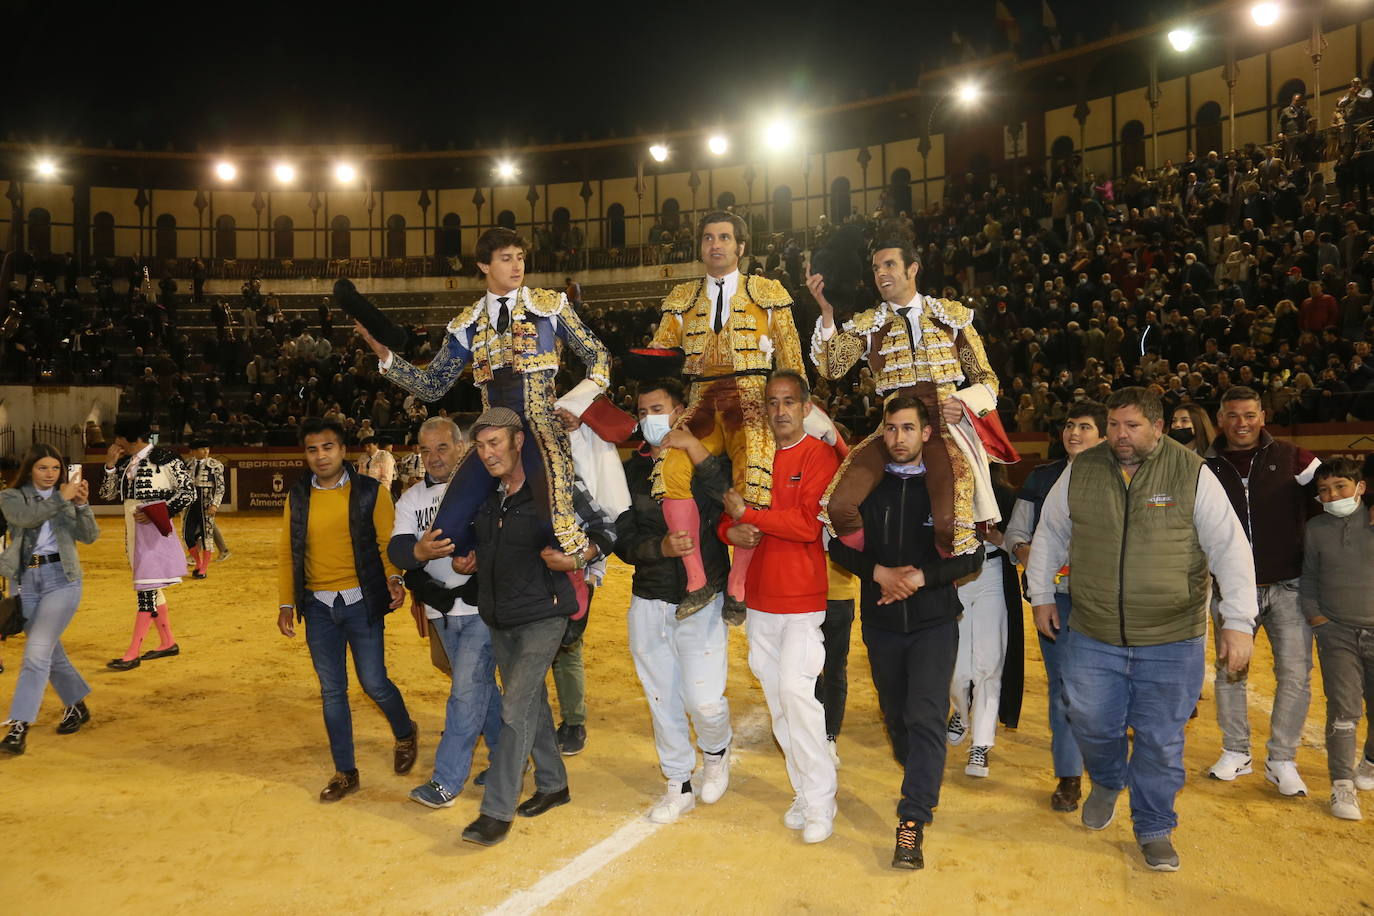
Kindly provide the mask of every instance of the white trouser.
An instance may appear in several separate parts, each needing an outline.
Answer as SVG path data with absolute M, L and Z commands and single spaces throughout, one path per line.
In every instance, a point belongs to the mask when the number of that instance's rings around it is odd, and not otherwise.
M 958 596 L 963 606 L 963 614 L 959 622 L 959 642 L 951 688 L 951 697 L 954 709 L 966 723 L 970 723 L 972 745 L 989 747 L 995 744 L 1002 675 L 1006 653 L 1007 610 L 1002 577 L 1003 558 L 998 557 L 987 560 L 976 578 L 958 587 Z
M 786 767 L 794 792 L 804 800 L 808 813 L 834 817 L 837 785 L 836 769 L 827 747 L 823 705 L 815 698 L 815 685 L 825 661 L 822 627 L 825 611 L 775 615 L 751 609 L 747 611 L 748 660 L 751 670 L 760 681 L 771 716 L 774 736 L 784 754 Z
M 727 747 L 732 739 L 728 702 L 724 695 L 728 666 L 728 629 L 722 617 L 723 594 L 718 594 L 710 604 L 685 620 L 676 620 L 676 604 L 633 596 L 628 613 L 628 641 L 634 664 L 649 704 L 657 753 L 663 775 L 672 782 L 689 780 L 696 763 L 696 751 L 691 740 L 691 727 L 695 727 L 698 744 L 705 752 L 715 752 Z

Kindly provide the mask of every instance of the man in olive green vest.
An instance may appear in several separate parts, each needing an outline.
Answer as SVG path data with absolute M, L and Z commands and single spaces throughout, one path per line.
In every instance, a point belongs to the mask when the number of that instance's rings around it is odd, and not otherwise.
M 1082 808 L 1083 825 L 1099 831 L 1111 824 L 1119 791 L 1129 787 L 1134 832 L 1149 868 L 1174 872 L 1180 865 L 1170 837 L 1177 823 L 1173 800 L 1184 783 L 1184 728 L 1200 695 L 1203 680 L 1210 579 L 1215 576 L 1221 594 L 1218 656 L 1231 674 L 1244 671 L 1249 661 L 1257 610 L 1253 560 L 1245 534 L 1218 480 L 1197 454 L 1163 435 L 1163 408 L 1157 395 L 1134 386 L 1109 397 L 1107 441 L 1080 454 L 1061 476 L 1046 499 L 1032 545 L 1027 575 L 1037 630 L 1060 643 L 1068 716 L 1093 787 Z M 1068 563 L 1073 573 L 1071 627 L 1061 632 L 1054 597 L 1054 574 Z M 1135 734 L 1128 762 L 1128 728 Z

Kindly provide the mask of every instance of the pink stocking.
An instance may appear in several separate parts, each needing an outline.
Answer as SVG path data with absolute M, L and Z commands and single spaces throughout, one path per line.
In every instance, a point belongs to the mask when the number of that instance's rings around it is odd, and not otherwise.
M 864 550 L 866 541 L 864 531 L 861 527 L 859 530 L 840 536 L 839 540 L 846 545 L 860 552 Z
M 169 648 L 175 644 L 168 616 L 168 606 L 164 603 L 157 606 L 157 616 L 153 618 L 160 638 L 160 643 L 157 648 L 162 651 Z
M 200 548 L 197 560 L 197 569 L 202 575 L 206 574 L 210 560 L 210 552 L 208 548 Z
M 663 499 L 662 509 L 669 531 L 685 531 L 695 539 L 699 538 L 701 525 L 699 511 L 695 501 L 691 499 Z M 692 553 L 682 557 L 687 575 L 687 591 L 692 592 L 707 585 L 700 549 L 694 549 Z
M 745 597 L 745 585 L 749 567 L 755 548 L 743 548 L 735 545 L 732 558 L 731 567 L 728 579 L 728 591 L 731 597 L 743 602 Z
M 153 620 L 152 613 L 140 611 L 137 615 L 131 645 L 123 657 L 123 661 L 131 661 L 139 658 L 142 643 Z
M 578 606 L 577 612 L 571 616 L 571 620 L 580 620 L 588 612 L 590 596 L 586 582 L 585 570 L 573 570 L 566 573 L 572 585 L 575 593 Z

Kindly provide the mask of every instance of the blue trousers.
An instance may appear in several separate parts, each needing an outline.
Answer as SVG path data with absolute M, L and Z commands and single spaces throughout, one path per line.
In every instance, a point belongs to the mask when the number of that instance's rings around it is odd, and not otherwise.
M 20 593 L 26 637 L 23 659 L 10 710 L 10 719 L 33 723 L 36 719 L 46 687 L 50 681 L 64 704 L 70 706 L 84 699 L 90 692 L 90 687 L 70 662 L 59 639 L 74 616 L 82 595 L 82 579 L 68 583 L 61 563 L 51 563 L 23 571 Z

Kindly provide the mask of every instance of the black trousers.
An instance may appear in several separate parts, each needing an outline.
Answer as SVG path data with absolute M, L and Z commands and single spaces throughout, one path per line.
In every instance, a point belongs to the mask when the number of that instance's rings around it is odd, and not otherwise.
M 936 626 L 905 634 L 877 629 L 864 623 L 861 633 L 868 652 L 874 683 L 895 758 L 905 769 L 897 812 L 899 820 L 931 823 L 938 801 L 946 755 L 946 723 L 949 707 L 949 692 L 959 640 L 957 620 L 950 620 Z
M 842 727 L 847 699 L 847 665 L 854 614 L 854 599 L 828 600 L 825 619 L 821 626 L 825 652 L 824 667 L 816 682 L 815 695 L 825 709 L 825 725 L 827 737 L 839 736 Z

